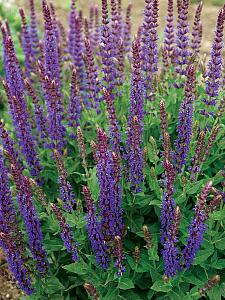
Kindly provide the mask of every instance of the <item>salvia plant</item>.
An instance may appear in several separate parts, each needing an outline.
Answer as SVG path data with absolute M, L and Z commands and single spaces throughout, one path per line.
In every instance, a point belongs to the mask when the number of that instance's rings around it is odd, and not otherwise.
M 22 299 L 42 300 L 47 299 L 99 299 L 103 300 L 144 299 L 221 299 L 225 297 L 225 212 L 224 127 L 225 95 L 223 87 L 225 78 L 223 54 L 224 40 L 225 6 L 219 10 L 210 55 L 205 59 L 201 53 L 202 29 L 201 16 L 203 3 L 198 3 L 192 24 L 189 19 L 189 0 L 177 1 L 169 0 L 164 33 L 158 31 L 159 0 L 145 0 L 143 19 L 136 34 L 132 35 L 132 4 L 124 12 L 122 0 L 102 0 L 102 6 L 90 5 L 90 14 L 85 17 L 76 0 L 72 0 L 68 17 L 68 27 L 59 20 L 53 3 L 41 0 L 42 26 L 38 26 L 39 17 L 34 0 L 29 0 L 30 12 L 19 9 L 21 24 L 18 36 L 14 35 L 15 29 L 7 20 L 0 23 L 2 40 L 2 63 L 4 67 L 1 94 L 6 109 L 1 111 L 0 134 L 0 244 L 15 282 L 22 291 Z M 18 37 L 23 55 L 18 58 Z

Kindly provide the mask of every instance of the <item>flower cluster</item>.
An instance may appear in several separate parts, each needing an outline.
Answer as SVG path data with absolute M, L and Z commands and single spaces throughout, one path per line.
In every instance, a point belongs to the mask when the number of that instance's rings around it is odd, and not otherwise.
M 192 135 L 193 113 L 193 106 L 195 98 L 195 67 L 192 65 L 187 68 L 187 81 L 185 87 L 185 97 L 180 107 L 179 114 L 177 129 L 178 137 L 175 142 L 175 158 L 174 158 L 176 166 L 177 171 L 180 172 L 182 171 L 182 167 L 186 165 L 186 161 L 188 153 Z
M 61 211 L 56 205 L 52 203 L 51 206 L 52 209 L 56 217 L 59 222 L 60 227 L 62 231 L 61 233 L 61 237 L 64 243 L 65 248 L 66 248 L 69 253 L 72 253 L 72 259 L 73 261 L 77 261 L 79 259 L 78 254 L 78 247 L 77 249 L 78 244 L 74 241 L 73 233 L 69 225 L 70 224 L 67 224 L 65 219 Z
M 144 180 L 143 175 L 143 167 L 144 163 L 143 156 L 143 152 L 141 147 L 142 141 L 144 110 L 143 83 L 141 73 L 141 45 L 140 40 L 136 39 L 133 43 L 132 47 L 133 53 L 133 69 L 131 83 L 130 102 L 129 117 L 127 126 L 128 128 L 127 134 L 126 151 L 127 169 L 127 173 L 128 179 L 131 184 L 131 187 L 134 192 L 141 192 L 141 184 Z
M 194 210 L 195 212 L 195 216 L 192 221 L 189 230 L 189 236 L 187 240 L 186 245 L 183 251 L 182 252 L 182 258 L 181 262 L 185 268 L 190 268 L 190 267 L 199 248 L 203 240 L 203 234 L 206 230 L 207 228 L 205 224 L 206 214 L 205 215 L 206 201 L 208 195 L 212 188 L 212 182 L 208 182 L 203 189 L 199 197 L 197 205 L 196 205 Z

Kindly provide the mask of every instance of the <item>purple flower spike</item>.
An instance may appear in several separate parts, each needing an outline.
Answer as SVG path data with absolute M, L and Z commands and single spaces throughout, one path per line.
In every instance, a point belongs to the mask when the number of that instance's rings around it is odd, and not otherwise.
M 174 15 L 173 4 L 173 0 L 168 0 L 168 4 L 166 22 L 166 26 L 164 32 L 165 37 L 164 40 L 164 51 L 166 51 L 169 58 L 172 59 L 174 54 L 175 33 L 174 30 Z
M 107 140 L 107 136 L 105 132 L 98 127 L 98 150 L 96 154 L 97 158 L 97 175 L 100 188 L 99 205 L 100 209 L 101 209 L 100 213 L 101 217 L 101 227 L 104 238 L 104 240 L 109 241 L 114 240 L 115 234 L 115 199 L 112 188 L 112 165 L 111 154 L 108 148 Z
M 33 204 L 32 194 L 32 190 L 30 184 L 29 179 L 22 174 L 21 170 L 18 169 L 16 165 L 11 165 L 11 172 L 17 187 L 18 192 L 17 196 L 17 200 L 20 210 L 20 212 L 23 218 L 28 235 L 29 241 L 30 250 L 36 263 L 37 269 L 41 275 L 47 274 L 48 266 L 47 261 L 46 252 L 43 247 L 43 241 L 42 234 L 40 226 L 40 222 L 37 216 L 36 208 Z
M 8 157 L 12 160 L 10 160 L 11 164 L 17 164 L 18 168 L 21 169 L 22 172 L 23 168 L 18 158 L 19 158 L 19 153 L 15 150 L 15 146 L 14 142 L 10 137 L 8 132 L 5 128 L 5 124 L 1 121 L 0 122 L 0 135 L 2 142 L 3 148 L 6 153 L 7 157 Z
M 190 55 L 189 46 L 189 29 L 188 16 L 189 0 L 184 0 L 179 2 L 178 9 L 177 32 L 177 40 L 176 38 L 177 49 L 175 53 L 177 60 L 176 62 L 178 66 L 177 67 L 176 72 L 182 75 L 185 74 L 186 70 L 186 65 L 188 64 L 188 60 Z
M 43 91 L 47 108 L 48 131 L 49 136 L 51 140 L 50 148 L 56 149 L 61 153 L 64 146 L 66 142 L 65 137 L 65 128 L 62 123 L 63 119 L 63 107 L 58 88 L 57 84 L 55 80 L 50 81 L 47 75 L 46 77 L 43 69 L 43 65 L 39 61 L 39 76 L 41 80 L 42 86 Z
M 115 234 L 118 236 L 122 237 L 123 233 L 123 217 L 122 202 L 122 198 L 121 179 L 122 175 L 120 158 L 116 153 L 112 153 L 112 162 L 113 166 L 112 177 L 113 181 L 112 183 L 112 187 L 114 195 L 115 207 Z
M 20 252 L 22 256 L 24 251 L 23 242 L 23 237 L 20 231 L 19 230 L 16 214 L 9 185 L 9 180 L 7 175 L 7 171 L 3 157 L 1 151 L 0 152 L 0 224 L 1 232 L 2 232 L 8 235 L 13 239 L 19 253 Z
M 189 146 L 191 141 L 192 134 L 193 116 L 193 105 L 195 98 L 195 67 L 192 65 L 187 68 L 187 79 L 185 87 L 185 96 L 183 101 L 180 106 L 178 122 L 177 129 L 178 136 L 175 142 L 175 158 L 174 158 L 177 171 L 180 173 L 182 172 L 182 167 L 186 165 L 186 161 L 189 150 Z
M 126 11 L 126 18 L 123 31 L 123 38 L 124 44 L 125 54 L 129 54 L 131 50 L 131 30 L 132 26 L 131 21 L 131 14 L 132 4 L 129 4 Z
M 51 80 L 49 81 L 55 80 L 57 84 L 57 92 L 59 95 L 60 87 L 60 76 L 59 57 L 57 39 L 54 25 L 50 10 L 45 0 L 42 0 L 42 5 L 44 21 L 44 55 L 45 71 L 45 75 Z
M 76 28 L 75 21 L 77 15 L 76 12 L 76 0 L 72 0 L 71 3 L 71 7 L 69 15 L 69 21 L 68 38 L 68 46 L 69 52 L 72 58 L 74 52 L 75 46 L 75 26 Z
M 77 73 L 75 68 L 73 68 L 71 77 L 70 92 L 69 104 L 68 113 L 68 123 L 71 128 L 77 128 L 78 125 L 79 127 L 81 112 L 81 100 L 79 90 L 78 82 L 77 77 Z
M 41 52 L 39 42 L 38 29 L 37 18 L 34 4 L 34 0 L 30 0 L 30 17 L 31 21 L 30 26 L 30 34 L 32 49 L 32 57 L 37 61 L 40 57 Z
M 104 97 L 107 105 L 108 117 L 110 125 L 110 141 L 112 148 L 112 149 L 120 158 L 121 146 L 121 140 L 119 124 L 117 119 L 114 104 L 114 102 L 111 95 L 110 94 L 106 89 L 103 90 L 104 94 Z
M 68 175 L 65 169 L 64 164 L 62 158 L 60 154 L 57 150 L 54 150 L 54 156 L 56 163 L 59 175 L 58 178 L 59 189 L 61 198 L 64 204 L 64 208 L 68 211 L 72 211 L 73 207 L 73 205 L 76 205 L 76 202 L 74 198 L 74 194 L 72 188 L 72 187 L 68 180 Z
M 32 85 L 28 79 L 25 79 L 24 81 L 28 94 L 31 98 L 34 105 L 34 109 L 35 119 L 38 131 L 42 139 L 46 139 L 48 136 L 48 126 L 46 117 L 44 113 L 44 110 L 40 104 L 40 102 L 35 90 Z
M 196 254 L 200 247 L 203 240 L 203 235 L 207 228 L 207 227 L 204 223 L 206 219 L 207 215 L 205 212 L 206 204 L 206 200 L 212 188 L 212 183 L 210 180 L 210 182 L 206 184 L 201 193 L 199 197 L 198 202 L 194 209 L 195 213 L 195 217 L 192 220 L 189 230 L 189 236 L 187 240 L 186 245 L 182 253 L 182 258 L 181 262 L 184 268 L 185 268 L 189 269 L 193 261 Z
M 179 223 L 179 219 L 180 213 L 179 209 L 175 208 L 175 202 L 173 198 L 172 198 L 174 191 L 175 170 L 172 164 L 167 160 L 163 161 L 163 166 L 165 170 L 165 190 L 163 198 L 160 221 L 161 219 L 161 230 L 160 228 L 161 236 L 161 242 L 163 246 L 162 252 L 164 264 L 164 272 L 166 277 L 170 278 L 175 276 L 177 272 L 180 268 L 179 261 L 179 253 L 176 244 L 178 242 L 177 237 Z
M 100 33 L 101 29 L 100 31 L 99 18 L 99 9 L 97 5 L 94 8 L 95 18 L 94 29 L 92 45 L 94 50 L 99 46 L 100 37 Z
M 13 120 L 14 126 L 16 129 L 16 134 L 18 138 L 22 151 L 25 156 L 27 163 L 30 168 L 30 172 L 32 176 L 35 176 L 38 181 L 39 174 L 42 168 L 41 167 L 39 159 L 36 152 L 35 145 L 33 138 L 31 134 L 31 126 L 28 119 L 28 116 L 25 100 L 23 95 L 22 98 L 11 97 L 10 88 L 3 79 L 3 85 L 5 89 L 7 95 L 11 113 Z
M 100 83 L 98 78 L 99 76 L 97 67 L 95 64 L 94 56 L 90 41 L 89 41 L 86 37 L 84 41 L 85 47 L 85 58 L 87 74 L 88 84 L 88 89 L 87 87 L 88 94 L 88 98 L 92 100 L 92 105 L 96 110 L 98 113 L 100 112 L 99 107 L 100 97 L 99 92 L 100 94 Z
M 144 179 L 143 176 L 143 169 L 144 165 L 143 152 L 141 148 L 142 140 L 143 128 L 144 110 L 143 87 L 141 72 L 141 45 L 139 40 L 135 40 L 132 47 L 133 49 L 133 69 L 131 83 L 130 103 L 128 124 L 127 125 L 128 129 L 127 133 L 126 152 L 125 158 L 127 162 L 128 175 L 128 180 L 131 184 L 131 189 L 135 192 L 141 192 L 141 185 Z
M 206 92 L 208 96 L 208 99 L 203 99 L 207 106 L 214 105 L 212 106 L 216 105 L 216 101 L 219 93 L 220 88 L 222 71 L 223 65 L 223 57 L 222 57 L 224 45 L 224 37 L 223 30 L 224 32 L 225 12 L 225 8 L 221 9 L 218 16 L 215 34 L 213 45 L 212 44 L 211 56 L 208 64 L 206 86 Z
M 125 268 L 123 265 L 123 260 L 125 260 L 125 257 L 123 253 L 123 248 L 122 241 L 120 236 L 116 236 L 115 239 L 115 255 L 116 257 L 115 266 L 118 270 L 117 272 L 117 276 L 120 277 L 123 275 L 126 269 Z
M 193 54 L 199 54 L 201 45 L 202 37 L 202 31 L 201 14 L 203 5 L 203 1 L 201 1 L 197 7 L 195 15 L 193 27 L 192 32 L 191 49 L 192 47 Z
M 103 269 L 107 269 L 109 265 L 109 260 L 107 250 L 108 252 L 108 248 L 101 232 L 101 229 L 100 224 L 98 220 L 98 216 L 96 214 L 96 209 L 88 187 L 83 186 L 83 191 L 87 207 L 87 212 L 86 221 L 88 234 L 92 249 L 96 255 L 96 259 L 98 263 L 101 267 Z
M 33 54 L 32 49 L 31 40 L 27 23 L 24 11 L 22 8 L 19 11 L 21 18 L 22 26 L 21 24 L 22 34 L 22 45 L 25 56 L 25 72 L 26 76 L 30 77 L 30 73 L 31 73 L 33 68 L 32 66 Z
M 20 252 L 18 250 L 12 238 L 8 235 L 2 232 L 0 232 L 0 246 L 3 248 L 8 265 L 10 270 L 13 275 L 14 278 L 18 283 L 20 287 L 27 295 L 31 295 L 34 291 L 31 284 L 31 279 L 25 266 Z
M 79 260 L 78 251 L 78 245 L 74 240 L 74 236 L 72 231 L 68 223 L 66 223 L 66 221 L 61 211 L 56 205 L 52 203 L 51 206 L 52 209 L 56 217 L 59 222 L 59 225 L 61 229 L 61 234 L 60 234 L 65 246 L 66 250 L 70 253 L 72 253 L 72 260 L 76 262 L 77 261 Z
M 143 34 L 142 41 L 143 44 L 142 49 L 142 67 L 144 75 L 145 93 L 145 97 L 150 101 L 154 100 L 153 96 L 154 92 L 153 86 L 154 76 L 158 70 L 158 42 L 157 44 L 158 38 L 157 30 L 158 24 L 158 7 L 159 3 L 158 0 L 145 0 L 144 21 L 142 27 L 142 36 Z
M 102 23 L 101 34 L 100 51 L 103 68 L 102 66 L 104 77 L 104 85 L 110 93 L 113 91 L 115 84 L 115 78 L 116 80 L 115 71 L 115 65 L 113 59 L 113 54 L 111 38 L 111 32 L 109 24 L 108 9 L 108 7 L 107 0 L 102 0 Z

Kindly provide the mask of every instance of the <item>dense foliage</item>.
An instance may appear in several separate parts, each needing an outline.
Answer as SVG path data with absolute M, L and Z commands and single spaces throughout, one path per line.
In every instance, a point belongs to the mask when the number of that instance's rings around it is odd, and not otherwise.
M 225 263 L 224 200 L 225 196 L 224 145 L 224 95 L 223 46 L 224 38 L 225 6 L 219 11 L 211 53 L 208 62 L 201 56 L 202 26 L 201 22 L 202 2 L 198 5 L 192 27 L 188 22 L 189 0 L 177 1 L 175 10 L 174 0 L 169 0 L 163 42 L 159 42 L 158 27 L 158 0 L 145 0 L 143 21 L 132 42 L 131 31 L 131 4 L 123 15 L 121 0 L 102 0 L 101 21 L 99 7 L 90 5 L 90 15 L 87 19 L 77 7 L 76 1 L 72 0 L 69 16 L 68 33 L 57 17 L 53 4 L 42 0 L 43 28 L 38 27 L 34 1 L 30 0 L 30 16 L 29 21 L 23 9 L 19 10 L 21 21 L 19 40 L 23 53 L 22 57 L 15 48 L 15 34 L 8 21 L 1 24 L 4 72 L 2 96 L 5 107 L 0 124 L 0 246 L 4 251 L 9 268 L 16 282 L 26 295 L 21 299 L 96 299 L 106 300 L 125 299 L 199 299 L 203 297 L 216 300 L 225 297 Z

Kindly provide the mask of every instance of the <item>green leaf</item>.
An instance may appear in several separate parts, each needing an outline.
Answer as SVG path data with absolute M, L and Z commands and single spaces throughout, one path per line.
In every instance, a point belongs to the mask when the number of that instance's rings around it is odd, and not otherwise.
M 118 287 L 123 290 L 126 290 L 134 288 L 134 284 L 132 280 L 129 278 L 123 277 L 119 279 L 119 282 Z
M 225 250 L 225 237 L 223 238 L 222 238 L 219 240 L 215 242 L 215 247 L 220 250 Z
M 225 268 L 225 259 L 219 259 L 217 262 L 211 263 L 211 267 L 212 267 L 216 269 L 221 269 Z
M 58 291 L 63 290 L 65 289 L 63 285 L 59 280 L 57 277 L 50 277 L 52 278 L 47 278 L 45 281 L 45 292 L 48 294 L 54 294 Z
M 201 190 L 203 186 L 206 181 L 205 179 L 203 180 L 201 180 L 197 182 L 187 184 L 186 190 L 188 195 L 199 193 Z
M 84 275 L 88 272 L 87 267 L 80 262 L 76 262 L 78 263 L 74 263 L 67 265 L 63 266 L 62 268 L 72 273 L 78 274 L 80 275 Z
M 52 240 L 45 240 L 44 242 L 46 250 L 53 251 L 60 251 L 63 247 L 63 243 L 61 239 L 54 238 L 56 239 Z
M 140 298 L 140 296 L 132 290 L 127 291 L 129 290 L 122 292 L 120 292 L 121 297 L 122 296 L 127 300 L 135 300 L 133 299 L 138 300 L 142 300 L 142 298 Z M 112 299 L 114 300 L 116 298 Z
M 225 220 L 225 211 L 218 211 L 214 212 L 213 214 L 211 214 L 210 218 L 212 218 L 214 220 L 220 221 L 221 220 Z
M 201 263 L 205 262 L 208 258 L 209 257 L 213 254 L 213 249 L 209 249 L 211 250 L 202 250 L 198 251 L 194 260 L 193 265 L 201 264 Z
M 100 299 L 104 300 L 113 300 L 117 299 L 118 295 L 118 290 L 113 287 L 114 288 L 110 288 L 107 293 L 103 298 Z
M 172 290 L 172 286 L 171 283 L 166 283 L 161 279 L 155 282 L 154 283 L 151 287 L 151 289 L 157 292 L 170 292 L 168 291 Z

